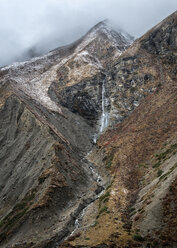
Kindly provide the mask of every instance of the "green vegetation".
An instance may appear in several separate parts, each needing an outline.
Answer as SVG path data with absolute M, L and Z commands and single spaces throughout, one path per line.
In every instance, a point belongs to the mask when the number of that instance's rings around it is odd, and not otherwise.
M 112 187 L 113 181 L 107 186 L 106 191 L 107 191 Z
M 153 165 L 153 168 L 157 168 L 161 165 L 161 161 L 159 161 Z
M 163 170 L 159 169 L 158 168 L 157 175 L 159 177 L 163 174 Z
M 99 218 L 100 215 L 105 212 L 108 213 L 110 213 L 110 211 L 109 211 L 107 206 L 105 205 L 109 200 L 110 194 L 110 190 L 109 192 L 110 187 L 112 184 L 108 186 L 106 192 L 102 195 L 100 196 L 99 201 L 99 209 L 98 214 L 96 218 Z
M 100 209 L 99 214 L 100 215 L 105 212 L 107 212 L 108 208 L 107 206 L 104 206 Z
M 169 171 L 161 176 L 160 176 L 159 180 L 163 180 L 162 179 L 166 180 L 167 179 L 169 174 L 177 167 L 177 163 L 176 163 L 172 166 L 174 167 L 171 167 Z
M 145 164 L 142 163 L 138 165 L 139 168 L 144 167 L 145 167 Z
M 134 206 L 133 208 L 130 209 L 130 212 L 136 211 L 135 210 Z
M 136 213 L 136 210 L 133 206 L 132 208 L 130 208 L 129 212 L 131 217 L 132 216 Z
M 108 198 L 109 200 L 110 192 L 108 191 L 106 191 L 105 194 L 101 195 L 99 199 L 100 202 L 102 202 L 106 199 Z
M 143 207 L 139 209 L 138 210 L 139 213 L 144 213 L 145 211 Z
M 177 143 L 174 144 L 169 147 L 171 148 L 168 148 L 165 152 L 158 154 L 155 155 L 157 159 L 157 160 L 161 161 L 167 159 L 167 155 L 172 154 L 170 153 L 174 153 L 174 155 L 177 151 Z
M 135 210 L 131 212 L 130 215 L 131 216 L 135 215 L 136 214 L 136 210 Z
M 97 221 L 96 220 L 92 226 L 93 227 L 94 227 L 100 223 Z
M 90 238 L 86 237 L 85 240 L 90 240 Z
M 168 155 L 174 155 L 177 151 L 177 143 L 174 144 L 169 147 L 171 148 L 169 148 L 165 151 L 159 154 L 155 154 L 156 160 L 157 160 L 155 164 L 154 163 L 153 168 L 159 168 L 162 163 L 171 156 Z M 164 143 L 163 146 L 164 147 L 168 144 L 166 143 Z M 160 172 L 159 171 L 161 170 L 158 170 L 158 177 L 159 175 Z
M 103 203 L 105 203 L 109 201 L 109 198 L 105 198 L 103 201 Z
M 137 241 L 144 241 L 144 238 L 139 234 L 134 234 L 133 237 L 134 240 Z
M 140 186 L 145 184 L 145 179 L 146 178 L 142 177 L 139 182 Z
M 96 218 L 97 220 L 100 216 L 100 215 L 106 212 L 106 213 L 110 213 L 110 211 L 109 211 L 107 206 L 104 205 L 103 207 L 99 209 L 99 212 Z
M 108 168 L 111 168 L 112 163 L 113 162 L 109 161 L 106 167 L 106 168 L 110 169 Z
M 99 201 L 99 208 L 101 208 L 102 203 L 105 203 L 109 201 L 110 193 L 111 192 L 107 191 L 102 195 L 100 196 Z
M 112 154 L 112 156 L 111 154 L 107 160 L 106 165 L 107 170 L 108 169 L 111 168 L 113 159 L 114 158 L 114 154 Z

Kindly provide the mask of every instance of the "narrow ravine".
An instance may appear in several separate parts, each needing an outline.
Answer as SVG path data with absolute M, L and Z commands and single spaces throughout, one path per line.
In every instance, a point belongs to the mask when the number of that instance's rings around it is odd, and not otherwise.
M 93 178 L 96 183 L 97 187 L 95 191 L 94 190 L 92 196 L 87 198 L 88 199 L 83 199 L 83 202 L 79 205 L 77 210 L 72 214 L 72 218 L 71 219 L 65 226 L 62 231 L 61 231 L 55 236 L 54 240 L 48 243 L 49 246 L 50 244 L 50 248 L 58 248 L 58 246 L 63 243 L 62 242 L 66 241 L 72 236 L 78 232 L 81 228 L 82 230 L 82 222 L 84 217 L 87 212 L 87 211 L 94 203 L 105 191 L 105 183 L 103 179 L 100 174 L 96 171 L 93 164 L 87 159 L 88 154 L 87 156 L 82 159 L 82 160 L 86 165 L 87 163 L 87 168 L 86 168 L 91 177 Z M 73 223 L 73 219 L 74 217 L 74 221 Z
M 104 193 L 105 189 L 105 183 L 103 179 L 96 169 L 95 169 L 93 164 L 87 159 L 88 153 L 87 156 L 82 159 L 83 164 L 87 164 L 87 168 L 88 172 L 95 182 L 96 182 L 97 188 L 94 194 L 94 192 L 93 191 L 93 196 L 89 199 L 88 200 L 88 204 L 86 204 L 76 217 L 74 222 L 74 226 L 73 230 L 69 233 L 59 241 L 56 244 L 55 242 L 56 247 L 64 241 L 68 240 L 71 236 L 75 234 L 81 227 L 82 229 L 82 222 L 84 217 L 87 212 L 87 211 L 96 200 Z
M 97 185 L 97 193 L 93 198 L 91 202 L 82 210 L 78 217 L 75 221 L 75 225 L 74 223 L 75 228 L 70 235 L 71 236 L 80 228 L 82 227 L 82 220 L 89 207 L 104 193 L 105 189 L 103 179 L 99 173 L 94 169 L 92 164 L 88 161 L 89 164 L 88 169 L 89 169 L 91 174 L 93 178 L 96 181 Z

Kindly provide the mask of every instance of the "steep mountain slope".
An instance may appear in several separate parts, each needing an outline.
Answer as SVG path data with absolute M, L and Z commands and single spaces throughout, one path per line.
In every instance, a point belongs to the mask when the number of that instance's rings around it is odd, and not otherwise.
M 71 45 L 57 49 L 44 56 L 0 69 L 0 131 L 1 135 L 0 166 L 0 205 L 0 246 L 5 248 L 16 247 L 122 247 L 163 247 L 176 247 L 175 232 L 176 218 L 175 214 L 176 200 L 176 139 L 177 135 L 176 100 L 176 39 L 177 11 L 131 45 L 132 37 L 122 32 L 116 32 L 105 22 L 101 22 L 94 27 L 83 37 Z M 88 155 L 93 146 L 93 142 L 97 143 Z M 103 133 L 108 126 L 107 132 Z
M 177 101 L 176 75 L 177 41 L 177 12 L 175 12 L 135 42 L 117 61 L 107 74 L 107 83 L 111 81 L 115 88 L 114 101 L 120 103 L 117 109 L 120 114 L 129 114 L 130 109 L 128 108 L 124 99 L 130 100 L 135 97 L 141 92 L 147 95 L 146 97 L 127 119 L 106 131 L 99 139 L 96 146 L 90 155 L 90 159 L 97 165 L 103 163 L 112 177 L 112 183 L 107 189 L 104 195 L 96 202 L 93 208 L 95 213 L 92 217 L 92 225 L 73 237 L 61 247 L 170 247 L 177 247 L 176 219 L 177 187 L 176 189 L 177 175 Z
M 130 43 L 123 35 L 109 29 L 104 22 L 97 25 L 79 40 L 69 46 L 57 49 L 42 57 L 36 58 L 26 62 L 18 63 L 0 69 L 0 104 L 1 108 L 0 115 L 1 119 L 0 128 L 1 137 L 0 164 L 0 200 L 1 204 L 0 215 L 0 241 L 2 247 L 20 247 L 47 246 L 54 247 L 70 234 L 75 228 L 74 224 L 82 209 L 95 199 L 108 179 L 101 179 L 85 156 L 92 146 L 95 129 L 89 125 L 83 117 L 72 112 L 58 103 L 57 99 L 52 99 L 56 94 L 54 90 L 50 92 L 51 85 L 59 80 L 59 70 L 68 65 L 68 61 L 75 61 L 75 57 L 81 58 L 80 63 L 82 78 L 87 77 L 82 67 L 89 66 L 94 75 L 101 73 L 103 65 L 113 61 L 112 57 L 106 49 L 111 49 L 110 54 L 118 56 L 122 50 L 125 50 Z M 89 58 L 89 64 L 85 59 L 85 54 L 82 58 L 81 53 L 86 53 L 86 48 L 93 50 Z M 103 44 L 102 48 L 104 55 L 97 48 L 102 39 Z

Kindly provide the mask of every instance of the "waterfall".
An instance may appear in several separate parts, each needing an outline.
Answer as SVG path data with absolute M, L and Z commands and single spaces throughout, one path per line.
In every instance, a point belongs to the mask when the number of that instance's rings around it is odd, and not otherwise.
M 99 133 L 102 133 L 104 130 L 108 125 L 109 115 L 107 111 L 105 111 L 105 108 L 107 104 L 107 98 L 105 96 L 105 81 L 103 81 L 102 88 L 102 112 L 100 122 L 100 126 Z
M 96 145 L 97 140 L 100 135 L 105 129 L 108 126 L 109 122 L 109 113 L 107 112 L 108 100 L 105 95 L 106 91 L 105 86 L 105 81 L 103 81 L 102 86 L 102 99 L 101 97 L 102 110 L 101 117 L 99 121 L 99 129 L 97 134 L 96 132 L 93 136 L 93 143 L 95 143 Z

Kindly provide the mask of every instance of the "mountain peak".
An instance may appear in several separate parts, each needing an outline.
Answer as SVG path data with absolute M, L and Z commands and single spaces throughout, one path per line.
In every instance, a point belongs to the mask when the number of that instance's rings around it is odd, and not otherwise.
M 129 45 L 134 41 L 134 38 L 129 34 L 125 31 L 116 25 L 108 19 L 104 19 L 106 20 L 101 21 L 95 25 L 95 26 L 90 29 L 86 35 L 106 35 L 108 39 L 112 40 L 115 44 L 116 43 L 120 41 L 120 39 L 124 40 L 125 44 L 126 42 L 128 46 Z
M 94 29 L 99 29 L 103 27 L 107 27 L 108 26 L 110 21 L 108 20 L 110 19 L 106 19 L 104 20 L 99 22 L 91 28 Z

